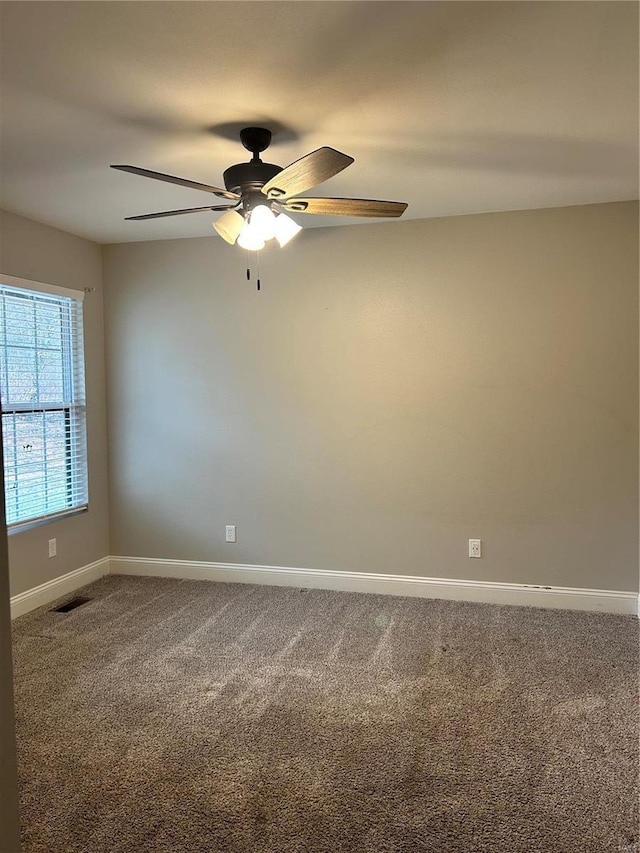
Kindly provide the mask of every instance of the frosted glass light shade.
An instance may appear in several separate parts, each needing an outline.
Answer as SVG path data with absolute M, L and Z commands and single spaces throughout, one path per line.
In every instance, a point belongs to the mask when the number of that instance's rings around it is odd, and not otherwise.
M 238 245 L 243 248 L 250 251 L 257 251 L 265 247 L 265 241 L 257 230 L 252 224 L 248 223 L 244 225 L 244 226 L 237 240 Z
M 261 238 L 265 241 L 272 239 L 275 234 L 275 218 L 270 208 L 266 205 L 260 204 L 253 209 L 250 218 L 250 225 Z
M 280 213 L 275 219 L 275 237 L 280 246 L 283 247 L 297 234 L 302 230 L 302 227 L 284 213 Z
M 237 211 L 229 211 L 212 223 L 213 227 L 220 236 L 230 244 L 234 244 L 236 241 L 245 224 L 244 219 Z

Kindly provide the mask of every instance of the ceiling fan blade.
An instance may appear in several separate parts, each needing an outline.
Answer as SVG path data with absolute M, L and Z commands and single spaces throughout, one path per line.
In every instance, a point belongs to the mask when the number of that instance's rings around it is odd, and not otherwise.
M 287 211 L 310 214 L 384 218 L 401 216 L 408 206 L 408 203 L 365 199 L 337 198 L 304 198 L 289 198 L 281 203 Z
M 145 220 L 171 216 L 206 211 L 222 211 L 235 209 L 236 205 L 225 205 L 223 206 L 211 206 L 185 209 L 173 210 L 129 217 L 125 217 L 125 220 Z
M 208 192 L 224 198 L 233 199 L 239 199 L 238 195 L 224 189 L 178 177 L 129 165 L 111 165 L 111 168 L 154 179 Z
M 270 198 L 276 199 L 288 197 L 305 191 L 325 181 L 335 175 L 354 162 L 354 158 L 344 154 L 330 147 L 322 147 L 308 154 L 286 167 L 262 187 L 262 192 Z

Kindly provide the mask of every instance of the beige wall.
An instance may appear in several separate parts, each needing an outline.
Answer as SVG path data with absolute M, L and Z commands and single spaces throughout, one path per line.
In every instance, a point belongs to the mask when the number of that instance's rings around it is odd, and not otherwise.
M 638 334 L 637 203 L 615 204 L 308 230 L 286 250 L 269 252 L 263 259 L 261 294 L 245 280 L 244 253 L 212 238 L 105 246 L 112 554 L 378 572 L 626 590 L 638 589 Z M 484 558 L 468 560 L 467 539 L 483 538 Z M 238 525 L 238 544 L 224 544 L 224 524 Z
M 108 555 L 109 549 L 108 495 L 107 482 L 103 312 L 101 254 L 100 246 L 48 226 L 5 212 L 0 221 L 0 272 L 11 275 L 77 289 L 94 288 L 94 292 L 87 294 L 84 301 L 89 479 L 89 510 L 81 515 L 51 523 L 9 536 L 9 559 L 11 591 L 14 595 Z M 48 539 L 56 537 L 58 556 L 48 559 Z

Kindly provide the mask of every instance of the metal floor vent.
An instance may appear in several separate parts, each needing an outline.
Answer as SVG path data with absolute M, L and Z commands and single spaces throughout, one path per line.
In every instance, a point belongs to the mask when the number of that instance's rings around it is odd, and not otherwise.
M 57 608 L 55 608 L 50 612 L 66 613 L 92 600 L 86 597 L 76 597 Z

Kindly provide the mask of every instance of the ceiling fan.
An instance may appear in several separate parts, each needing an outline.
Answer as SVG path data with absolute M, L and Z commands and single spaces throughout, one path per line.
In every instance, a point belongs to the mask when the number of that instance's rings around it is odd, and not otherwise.
M 253 156 L 249 162 L 230 166 L 223 174 L 225 189 L 129 165 L 112 165 L 111 168 L 207 192 L 232 202 L 228 204 L 167 211 L 128 217 L 127 220 L 143 220 L 206 211 L 227 211 L 212 226 L 228 242 L 251 251 L 261 250 L 268 240 L 275 238 L 281 247 L 287 244 L 302 228 L 284 212 L 326 215 L 387 218 L 401 216 L 407 207 L 406 203 L 366 199 L 301 197 L 301 194 L 340 172 L 352 163 L 354 159 L 330 147 L 322 147 L 297 160 L 285 168 L 261 161 L 259 154 L 268 148 L 272 135 L 268 128 L 248 127 L 240 131 L 240 139 L 243 145 Z

